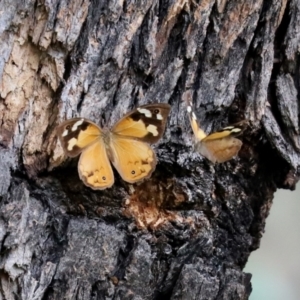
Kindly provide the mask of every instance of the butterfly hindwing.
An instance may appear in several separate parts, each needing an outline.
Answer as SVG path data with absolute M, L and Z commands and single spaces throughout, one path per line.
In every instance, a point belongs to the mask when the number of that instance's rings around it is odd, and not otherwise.
M 206 140 L 206 137 L 204 140 L 197 142 L 195 147 L 198 152 L 210 160 L 214 163 L 217 162 L 222 163 L 231 159 L 238 154 L 239 150 L 241 149 L 242 143 L 240 140 L 231 136 L 227 136 L 227 137 L 215 139 L 210 139 Z
M 78 165 L 78 170 L 80 178 L 85 184 L 93 189 L 104 189 L 112 186 L 114 182 L 114 177 L 111 165 L 109 161 L 103 140 L 100 139 L 85 149 L 83 151 L 80 157 Z
M 155 153 L 149 145 L 143 142 L 137 140 L 125 138 L 121 136 L 114 135 L 110 143 L 111 155 L 112 156 L 111 160 L 114 166 L 117 170 L 125 182 L 133 183 L 139 181 L 142 179 L 149 178 L 154 170 L 157 162 Z
M 120 121 L 116 123 L 112 129 L 113 133 L 123 136 L 131 137 L 150 144 L 155 143 L 161 138 L 164 132 L 166 124 L 167 118 L 171 108 L 169 104 L 161 103 L 154 104 L 150 104 L 141 106 L 135 109 L 124 116 Z
M 68 156 L 73 157 L 78 155 L 87 147 L 92 144 L 101 137 L 101 129 L 97 125 L 90 121 L 83 118 L 74 118 L 64 122 L 58 126 L 56 130 L 58 137 L 65 152 Z

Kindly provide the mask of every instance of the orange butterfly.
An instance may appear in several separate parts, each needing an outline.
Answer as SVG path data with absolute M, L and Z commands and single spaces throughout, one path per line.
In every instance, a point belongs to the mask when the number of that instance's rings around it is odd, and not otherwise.
M 243 121 L 232 126 L 228 126 L 208 135 L 200 128 L 197 122 L 197 118 L 193 109 L 192 103 L 189 101 L 187 101 L 187 110 L 189 117 L 192 129 L 197 140 L 195 148 L 199 153 L 214 163 L 216 162 L 221 163 L 229 160 L 236 156 L 241 148 L 243 142 L 234 137 L 242 134 L 245 122 Z
M 115 124 L 111 130 L 107 129 L 102 129 L 97 125 L 89 120 L 82 118 L 76 118 L 68 120 L 57 127 L 57 134 L 65 153 L 71 157 L 75 157 L 81 153 L 78 165 L 78 170 L 80 178 L 85 184 L 93 189 L 97 189 L 101 190 L 111 187 L 114 182 L 114 176 L 110 161 L 114 166 L 125 182 L 134 183 L 143 179 L 150 177 L 156 166 L 157 162 L 156 156 L 149 144 L 156 143 L 162 136 L 164 132 L 168 115 L 170 111 L 170 105 L 162 103 L 150 104 L 139 107 L 126 114 L 122 119 Z

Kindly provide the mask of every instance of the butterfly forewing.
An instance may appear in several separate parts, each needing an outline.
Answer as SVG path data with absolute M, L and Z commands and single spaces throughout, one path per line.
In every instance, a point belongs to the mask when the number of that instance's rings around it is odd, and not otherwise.
M 210 134 L 203 139 L 203 141 L 213 140 L 220 139 L 228 137 L 232 137 L 240 135 L 242 132 L 242 128 L 235 126 L 230 126 L 223 128 L 215 132 Z
M 93 189 L 104 189 L 112 186 L 114 182 L 114 177 L 110 162 L 109 161 L 103 140 L 99 138 L 99 140 L 90 146 L 83 150 L 79 160 L 78 166 L 78 170 L 80 178 L 85 184 Z
M 95 124 L 90 121 L 83 118 L 75 118 L 66 121 L 57 127 L 57 134 L 63 148 L 66 154 L 71 157 L 74 157 L 78 155 L 87 147 L 92 144 L 101 137 L 101 129 Z
M 150 104 L 139 107 L 125 115 L 120 121 L 116 123 L 112 129 L 112 132 L 119 135 L 133 138 L 141 141 L 146 142 L 151 144 L 157 142 L 162 136 L 164 132 L 168 115 L 170 111 L 170 105 L 163 103 L 159 103 L 155 104 Z
M 146 143 L 116 135 L 115 134 L 111 141 L 110 145 L 111 153 L 111 160 L 114 166 L 117 170 L 125 182 L 133 183 L 139 181 L 142 179 L 150 177 L 155 168 L 157 162 L 155 154 L 151 147 Z

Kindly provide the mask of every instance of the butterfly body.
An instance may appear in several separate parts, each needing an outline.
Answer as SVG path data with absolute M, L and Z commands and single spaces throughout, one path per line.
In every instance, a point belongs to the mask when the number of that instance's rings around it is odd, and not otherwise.
M 94 189 L 104 189 L 112 186 L 114 182 L 114 177 L 110 162 L 111 162 L 125 181 L 133 183 L 141 180 L 150 177 L 155 168 L 157 162 L 155 153 L 149 145 L 158 141 L 161 137 L 164 131 L 170 108 L 169 104 L 157 103 L 142 106 L 125 115 L 121 120 L 114 125 L 112 129 L 105 128 L 101 129 L 98 125 L 87 119 L 81 118 L 76 118 L 68 120 L 61 124 L 57 129 L 57 134 L 64 150 L 67 155 L 71 157 L 75 157 L 81 153 L 78 165 L 78 170 L 81 180 L 88 186 Z
M 193 131 L 197 141 L 195 147 L 196 151 L 214 163 L 222 163 L 227 161 L 231 159 L 238 154 L 239 150 L 241 149 L 242 143 L 239 139 L 234 137 L 242 133 L 243 129 L 244 121 L 234 126 L 228 126 L 220 130 L 210 134 L 206 135 L 204 131 L 199 126 L 195 112 L 194 113 L 192 105 L 188 100 L 187 105 L 187 109 L 191 125 Z

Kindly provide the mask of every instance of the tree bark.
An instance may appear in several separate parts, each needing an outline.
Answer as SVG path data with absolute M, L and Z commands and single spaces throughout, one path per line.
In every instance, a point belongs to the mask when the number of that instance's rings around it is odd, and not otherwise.
M 248 299 L 251 291 L 250 275 L 242 271 L 251 252 L 258 248 L 276 189 L 282 187 L 293 189 L 299 177 L 300 160 L 298 91 L 299 85 L 300 0 L 263 1 L 245 0 L 162 1 L 144 0 L 137 1 L 41 0 L 13 1 L 5 0 L 0 3 L 0 76 L 1 80 L 0 119 L 0 238 L 1 242 L 0 299 Z M 94 191 L 83 185 L 78 176 L 76 159 L 66 159 L 55 135 L 55 127 L 65 119 L 77 116 L 86 117 L 102 126 L 111 126 L 125 113 L 136 106 L 156 102 L 170 103 L 172 108 L 164 138 L 154 147 L 160 162 L 151 178 L 139 184 L 130 185 L 121 180 L 117 173 L 113 188 L 102 191 Z M 227 124 L 246 119 L 250 124 L 242 137 L 243 146 L 238 157 L 226 163 L 214 165 L 193 151 L 193 139 L 183 100 L 187 97 L 193 100 L 197 116 L 204 130 L 209 132 Z

